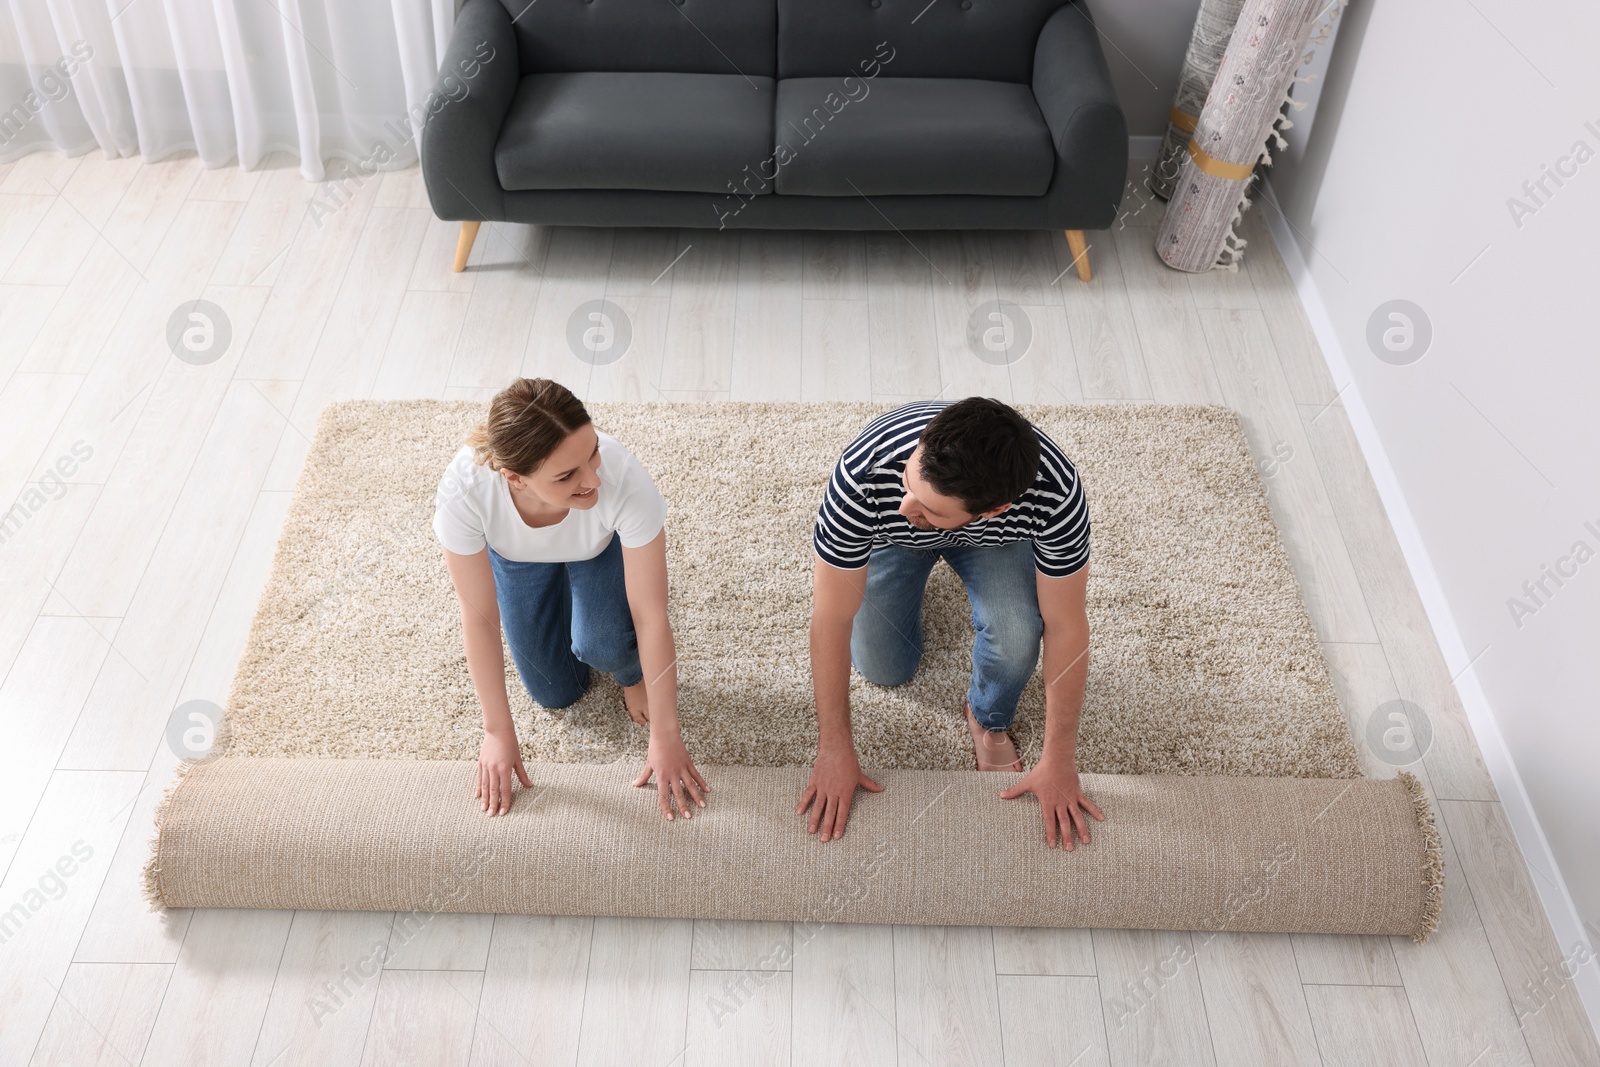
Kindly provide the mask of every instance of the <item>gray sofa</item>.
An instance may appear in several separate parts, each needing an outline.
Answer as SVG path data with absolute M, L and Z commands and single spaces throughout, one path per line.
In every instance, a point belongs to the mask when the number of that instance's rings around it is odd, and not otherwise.
M 844 229 L 1060 229 L 1066 231 L 1082 278 L 1090 277 L 1082 230 L 1109 227 L 1124 187 L 1128 148 L 1126 128 L 1088 10 L 1075 0 L 464 0 L 420 139 L 422 171 L 436 216 L 463 222 L 455 269 L 462 270 L 481 221 L 560 225 Z

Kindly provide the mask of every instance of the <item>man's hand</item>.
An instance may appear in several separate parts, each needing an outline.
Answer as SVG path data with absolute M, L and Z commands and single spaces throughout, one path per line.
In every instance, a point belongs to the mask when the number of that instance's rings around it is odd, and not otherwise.
M 509 812 L 512 802 L 513 776 L 526 788 L 531 788 L 531 782 L 525 768 L 515 736 L 494 732 L 487 732 L 480 749 L 475 797 L 481 800 L 482 809 L 491 816 Z
M 675 730 L 669 734 L 652 729 L 645 767 L 633 784 L 637 787 L 647 786 L 653 774 L 657 780 L 660 810 L 667 821 L 673 821 L 672 804 L 673 800 L 685 819 L 692 818 L 689 797 L 700 807 L 706 807 L 701 793 L 709 790 L 709 786 L 693 764 L 683 743 Z
M 883 787 L 862 772 L 853 746 L 835 750 L 820 750 L 810 780 L 796 811 L 798 815 L 812 808 L 806 832 L 817 834 L 822 842 L 844 836 L 854 793 L 858 786 L 872 793 L 882 792 Z
M 1047 844 L 1054 849 L 1060 841 L 1068 851 L 1074 850 L 1074 831 L 1085 845 L 1090 842 L 1089 824 L 1084 812 L 1103 822 L 1105 816 L 1083 791 L 1076 767 L 1069 763 L 1058 766 L 1047 759 L 1042 759 L 1034 768 L 1014 785 L 1000 794 L 1003 799 L 1014 799 L 1026 793 L 1033 792 L 1040 801 Z

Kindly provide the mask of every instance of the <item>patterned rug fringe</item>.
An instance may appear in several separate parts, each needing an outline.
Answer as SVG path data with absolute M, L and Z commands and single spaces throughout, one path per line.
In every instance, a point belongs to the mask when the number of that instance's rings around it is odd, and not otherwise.
M 1318 75 L 1297 73 L 1283 92 L 1283 107 L 1289 110 L 1281 111 L 1269 129 L 1268 136 L 1257 162 L 1258 166 L 1271 167 L 1273 149 L 1280 151 L 1289 146 L 1282 133 L 1295 125 L 1288 111 L 1304 111 L 1309 101 L 1293 97 L 1294 84 L 1315 84 Z M 1249 196 L 1244 195 L 1233 217 L 1214 268 L 1237 272 L 1248 242 L 1239 234 L 1244 212 L 1252 205 Z M 1299 69 L 1314 59 L 1316 47 L 1327 42 L 1331 37 L 1334 25 L 1348 0 L 1338 0 L 1337 4 L 1330 4 L 1312 31 L 1308 49 L 1300 56 Z

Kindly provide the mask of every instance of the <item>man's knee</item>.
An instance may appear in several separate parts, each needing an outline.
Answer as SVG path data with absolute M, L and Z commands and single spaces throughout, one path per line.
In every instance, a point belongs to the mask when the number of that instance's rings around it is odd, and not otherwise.
M 907 642 L 905 647 L 884 648 L 870 642 L 853 639 L 851 643 L 851 659 L 857 670 L 869 681 L 877 685 L 889 687 L 901 685 L 909 681 L 915 674 L 920 661 L 920 650 Z M 904 637 L 890 641 L 905 641 Z
M 980 630 L 993 655 L 997 660 L 1021 669 L 1025 667 L 1029 669 L 1037 662 L 1044 628 L 1041 615 L 1036 610 L 1008 612 L 987 620 L 980 626 Z

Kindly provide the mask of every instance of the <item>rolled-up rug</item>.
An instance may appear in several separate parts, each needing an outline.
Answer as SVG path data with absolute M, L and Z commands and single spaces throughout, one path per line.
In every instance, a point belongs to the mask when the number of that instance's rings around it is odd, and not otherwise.
M 1107 816 L 1073 852 L 1045 847 L 1037 802 L 998 798 L 1020 775 L 961 771 L 876 771 L 885 793 L 857 795 L 846 835 L 825 845 L 809 835 L 794 808 L 810 773 L 806 768 L 705 767 L 713 792 L 691 820 L 663 821 L 653 789 L 630 789 L 631 766 L 533 764 L 534 789 L 519 791 L 510 814 L 489 818 L 471 797 L 476 765 L 468 761 L 359 760 L 222 757 L 193 764 L 165 800 L 145 881 L 150 900 L 167 907 L 399 910 L 410 913 L 475 912 L 828 922 L 1216 930 L 1404 935 L 1422 941 L 1437 926 L 1443 873 L 1439 834 L 1418 780 L 1084 775 L 1084 784 Z
M 1297 71 L 1306 60 L 1305 50 L 1319 23 L 1331 23 L 1342 10 L 1345 0 L 1245 0 L 1210 92 L 1185 148 L 1172 193 L 1157 236 L 1157 252 L 1173 268 L 1195 273 L 1233 264 L 1245 246 L 1234 230 L 1247 203 L 1246 194 L 1257 164 L 1270 161 L 1269 138 L 1277 137 L 1275 127 L 1287 121 L 1282 113 Z
M 1152 169 L 1149 188 L 1164 201 L 1170 198 L 1186 155 L 1186 148 L 1208 96 L 1245 0 L 1202 0 L 1186 53 L 1164 140 Z
M 664 822 L 653 790 L 632 788 L 649 736 L 627 718 L 615 680 L 602 676 L 569 708 L 538 708 L 513 674 L 506 683 L 532 782 L 506 817 L 487 818 L 471 797 L 482 721 L 460 642 L 458 608 L 429 522 L 440 473 L 483 410 L 476 402 L 352 401 L 327 408 L 300 478 L 225 710 L 195 700 L 173 711 L 179 732 L 203 704 L 215 728 L 213 749 L 195 753 L 185 734 L 168 736 L 174 751 L 194 752 L 161 810 L 145 887 L 156 906 L 494 912 L 901 923 L 1158 928 L 1425 935 L 1435 922 L 1442 872 L 1432 817 L 1414 779 L 1368 780 L 1237 415 L 1222 408 L 1181 405 L 1025 406 L 1023 413 L 1070 448 L 1092 492 L 1096 560 L 1087 595 L 1097 635 L 1077 752 L 1087 790 L 1108 816 L 1073 853 L 1045 848 L 1037 800 L 998 798 L 1015 775 L 976 772 L 960 702 L 971 677 L 969 602 L 954 571 L 936 567 L 927 590 L 923 660 L 914 679 L 891 689 L 852 679 L 852 732 L 863 762 L 888 791 L 859 797 L 845 838 L 822 845 L 795 813 L 816 749 L 809 649 L 811 525 L 838 452 L 881 406 L 826 404 L 593 404 L 596 422 L 635 448 L 669 501 L 671 596 L 684 739 L 713 785 L 709 806 L 687 821 Z M 1045 716 L 1042 677 L 1034 676 L 1011 728 L 1028 762 L 1039 759 Z

